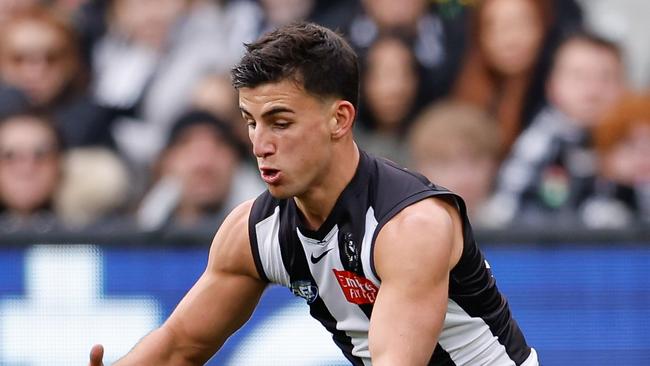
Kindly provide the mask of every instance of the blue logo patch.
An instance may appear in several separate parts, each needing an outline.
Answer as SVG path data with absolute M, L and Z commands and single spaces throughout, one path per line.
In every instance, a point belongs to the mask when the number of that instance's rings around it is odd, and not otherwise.
M 302 298 L 306 299 L 307 303 L 310 304 L 314 302 L 318 296 L 318 287 L 310 281 L 300 280 L 299 281 L 295 281 L 291 283 L 291 290 L 293 294 Z

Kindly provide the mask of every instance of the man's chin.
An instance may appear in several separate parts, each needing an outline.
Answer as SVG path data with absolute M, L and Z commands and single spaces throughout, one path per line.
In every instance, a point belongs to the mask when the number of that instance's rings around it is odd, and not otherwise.
M 293 194 L 285 189 L 283 189 L 279 186 L 267 185 L 267 188 L 269 192 L 274 198 L 282 200 L 283 199 L 287 199 L 293 197 Z

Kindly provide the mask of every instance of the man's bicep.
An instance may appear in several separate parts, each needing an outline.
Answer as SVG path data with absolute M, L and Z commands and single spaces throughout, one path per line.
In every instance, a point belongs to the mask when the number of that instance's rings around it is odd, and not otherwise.
M 174 333 L 179 347 L 184 348 L 184 353 L 209 358 L 225 341 L 236 330 L 249 318 L 267 284 L 258 278 L 255 268 L 248 238 L 247 221 L 250 206 L 243 205 L 235 210 L 226 220 L 215 236 L 210 252 L 207 268 L 200 278 L 179 304 L 164 326 Z
M 370 332 L 370 344 L 373 363 L 386 364 L 397 362 L 408 364 L 426 363 L 433 352 L 444 321 L 448 298 L 449 271 L 452 259 L 454 246 L 454 219 L 437 203 L 430 201 L 424 201 L 406 209 L 384 227 L 378 236 L 374 254 L 377 271 L 382 281 L 379 293 L 373 311 Z

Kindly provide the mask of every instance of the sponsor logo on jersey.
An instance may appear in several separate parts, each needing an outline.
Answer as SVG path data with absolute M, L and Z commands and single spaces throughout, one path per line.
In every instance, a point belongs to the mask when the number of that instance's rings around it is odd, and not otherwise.
M 374 304 L 378 291 L 378 287 L 369 280 L 353 272 L 342 270 L 344 271 L 333 269 L 334 274 L 348 302 L 360 305 L 361 304 Z
M 318 296 L 318 287 L 310 281 L 301 280 L 295 281 L 291 283 L 291 290 L 294 295 L 304 298 L 308 302 L 306 303 L 310 304 L 314 302 Z

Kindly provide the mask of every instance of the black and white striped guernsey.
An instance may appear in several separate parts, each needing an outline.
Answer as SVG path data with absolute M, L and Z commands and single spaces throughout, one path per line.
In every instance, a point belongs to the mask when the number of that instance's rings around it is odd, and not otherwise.
M 387 161 L 361 152 L 359 165 L 353 178 L 341 194 L 329 216 L 317 231 L 306 229 L 293 199 L 279 200 L 272 197 L 268 191 L 259 196 L 253 204 L 249 220 L 249 230 L 253 255 L 258 272 L 263 279 L 288 287 L 293 293 L 306 299 L 311 313 L 332 335 L 334 341 L 353 365 L 371 365 L 368 344 L 368 329 L 374 301 L 381 284 L 374 267 L 373 248 L 378 232 L 399 211 L 416 202 L 432 196 L 447 196 L 456 202 L 462 217 L 464 229 L 464 249 L 459 262 L 450 273 L 448 307 L 443 328 L 429 365 L 538 365 L 538 360 L 534 350 L 527 345 L 523 335 L 512 316 L 506 300 L 498 290 L 488 265 L 475 242 L 462 199 L 450 192 L 431 183 L 423 176 L 398 167 Z

